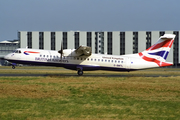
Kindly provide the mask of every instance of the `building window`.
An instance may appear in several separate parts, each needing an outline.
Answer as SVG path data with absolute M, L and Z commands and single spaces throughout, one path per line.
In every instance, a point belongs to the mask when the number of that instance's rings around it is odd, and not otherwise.
M 138 32 L 133 32 L 133 53 L 138 53 Z
M 165 31 L 160 31 L 159 34 L 159 36 L 163 36 L 165 33 Z
M 39 49 L 44 49 L 44 32 L 39 32 Z
M 67 49 L 67 32 L 63 32 L 63 49 Z
M 174 31 L 173 34 L 177 35 L 176 36 L 174 40 L 173 47 L 173 60 L 174 66 L 176 66 L 177 67 L 179 63 L 179 32 L 178 31 Z
M 107 49 L 107 53 L 112 55 L 112 32 L 108 32 L 108 35 L 107 33 L 108 36 L 107 35 L 108 40 L 107 46 L 108 48 Z
M 99 52 L 100 54 L 104 54 L 104 32 L 99 32 L 99 37 L 98 35 L 99 39 L 98 37 L 98 42 L 99 46 L 98 44 L 99 48 Z
M 87 46 L 91 47 L 92 45 L 92 36 L 91 38 L 92 34 L 91 32 L 87 32 Z
M 51 32 L 51 50 L 55 50 L 55 32 Z
M 104 32 L 95 32 L 95 53 L 105 54 L 104 53 Z
M 146 48 L 147 50 L 150 46 L 151 48 L 151 32 L 146 32 Z
M 27 32 L 27 44 L 28 48 L 32 48 L 32 32 Z
M 98 32 L 95 32 L 95 53 L 98 53 Z
M 124 55 L 125 53 L 125 32 L 120 32 L 120 55 Z
M 79 46 L 79 32 L 75 32 L 74 37 L 75 35 L 75 48 L 76 50 Z

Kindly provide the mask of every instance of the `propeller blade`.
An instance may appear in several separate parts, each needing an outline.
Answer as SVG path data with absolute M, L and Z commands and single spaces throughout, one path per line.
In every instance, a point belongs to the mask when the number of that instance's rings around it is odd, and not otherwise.
M 60 58 L 62 59 L 63 51 L 63 42 L 61 42 L 61 50 L 60 50 L 57 52 L 61 54 Z
M 61 42 L 61 58 L 62 60 L 63 48 L 63 42 Z

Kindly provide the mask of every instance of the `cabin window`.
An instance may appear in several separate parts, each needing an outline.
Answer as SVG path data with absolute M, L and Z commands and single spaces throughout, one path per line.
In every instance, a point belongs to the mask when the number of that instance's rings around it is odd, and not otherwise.
M 101 61 L 103 62 L 103 58 Z
M 110 62 L 110 60 L 107 61 Z
M 87 60 L 89 61 L 89 57 Z
M 80 59 L 83 60 L 83 58 Z
M 45 57 L 45 55 L 42 56 Z
M 97 60 L 100 61 L 100 59 Z
M 120 62 L 123 63 L 123 61 Z
M 86 60 L 86 58 L 83 59 Z
M 52 57 L 52 55 L 49 56 Z
M 104 61 L 107 62 L 107 60 Z
M 48 54 L 47 57 L 49 57 Z
M 79 58 L 76 59 L 79 60 Z
M 114 60 L 110 61 L 113 62 L 113 61 Z
M 96 61 L 96 59 L 93 60 Z
M 42 57 L 42 55 L 39 56 Z
M 93 61 L 93 59 L 90 60 Z
M 117 62 L 116 60 L 115 63 Z
M 18 52 L 21 53 L 21 51 Z
M 117 62 L 120 63 L 120 61 Z

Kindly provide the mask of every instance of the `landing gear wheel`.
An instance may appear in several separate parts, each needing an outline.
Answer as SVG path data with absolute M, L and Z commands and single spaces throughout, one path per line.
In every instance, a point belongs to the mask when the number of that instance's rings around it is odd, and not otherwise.
M 15 67 L 16 66 L 12 65 L 12 69 L 15 69 Z
M 82 76 L 83 75 L 83 71 L 82 70 L 78 70 L 78 72 L 77 72 L 79 76 Z

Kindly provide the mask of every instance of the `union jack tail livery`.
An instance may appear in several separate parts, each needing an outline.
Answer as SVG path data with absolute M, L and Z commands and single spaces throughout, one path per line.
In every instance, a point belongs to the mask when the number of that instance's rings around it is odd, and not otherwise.
M 166 66 L 170 66 L 173 64 L 171 63 L 165 62 L 168 55 L 171 47 L 174 41 L 175 35 L 171 34 L 165 34 L 165 35 L 160 37 L 158 41 L 152 46 L 146 50 L 142 52 L 139 53 L 139 56 L 146 61 L 150 62 L 154 62 L 159 66 L 161 67 Z

